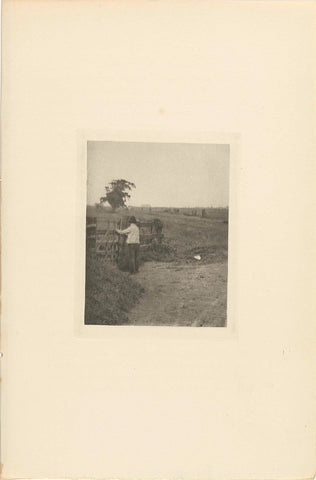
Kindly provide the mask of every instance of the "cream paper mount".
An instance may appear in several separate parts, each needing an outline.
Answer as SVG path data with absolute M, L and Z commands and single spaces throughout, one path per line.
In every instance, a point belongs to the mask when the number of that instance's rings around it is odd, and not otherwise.
M 156 1 L 49 1 L 3 0 L 2 5 L 2 153 L 3 159 L 2 252 L 3 302 L 1 331 L 2 335 L 1 461 L 3 478 L 55 478 L 224 480 L 307 479 L 315 474 L 315 347 L 314 212 L 315 104 L 314 100 L 315 2 L 303 1 Z M 90 327 L 83 325 L 85 165 L 84 148 L 86 140 L 163 141 L 168 138 L 183 142 L 220 141 L 214 131 L 232 146 L 229 256 L 228 327 L 221 329 L 116 327 Z

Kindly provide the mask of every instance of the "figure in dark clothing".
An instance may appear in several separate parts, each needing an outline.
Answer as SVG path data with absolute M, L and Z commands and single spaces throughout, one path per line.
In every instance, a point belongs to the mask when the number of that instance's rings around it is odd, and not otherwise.
M 127 235 L 127 241 L 126 241 L 128 249 L 129 261 L 129 272 L 132 274 L 138 272 L 139 266 L 139 250 L 140 246 L 139 239 L 139 229 L 136 223 L 136 218 L 133 216 L 128 219 L 130 224 L 128 228 L 121 230 L 117 229 L 116 232 L 119 234 L 123 234 Z

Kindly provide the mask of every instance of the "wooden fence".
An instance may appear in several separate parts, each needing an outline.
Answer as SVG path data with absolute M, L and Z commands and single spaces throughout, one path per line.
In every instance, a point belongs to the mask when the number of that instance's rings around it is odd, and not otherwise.
M 105 256 L 110 261 L 113 263 L 118 262 L 120 255 L 124 252 L 126 241 L 126 236 L 117 234 L 116 229 L 124 230 L 129 225 L 128 221 L 128 217 L 124 217 L 118 220 L 108 220 L 107 218 L 99 217 L 87 217 L 86 224 L 86 248 L 95 252 L 96 254 Z M 150 221 L 138 221 L 137 224 L 140 230 L 140 247 L 144 248 L 156 243 L 157 244 L 161 244 L 163 237 L 162 231 L 163 227 L 159 219 L 154 219 Z

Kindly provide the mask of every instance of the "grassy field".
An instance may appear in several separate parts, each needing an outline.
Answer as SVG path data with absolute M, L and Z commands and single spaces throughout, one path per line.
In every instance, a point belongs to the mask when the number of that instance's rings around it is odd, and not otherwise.
M 133 310 L 133 324 L 147 324 L 190 325 L 191 318 L 199 318 L 197 326 L 224 326 L 226 319 L 226 287 L 228 244 L 228 209 L 208 209 L 206 219 L 199 216 L 190 216 L 186 212 L 172 213 L 157 209 L 149 213 L 136 208 L 114 213 L 108 210 L 88 206 L 87 215 L 97 217 L 99 223 L 103 220 L 118 220 L 124 216 L 134 215 L 137 220 L 143 221 L 158 218 L 164 223 L 163 231 L 164 237 L 163 246 L 152 250 L 143 250 L 141 256 L 142 263 L 146 262 L 146 267 L 135 279 L 130 277 L 128 273 L 119 271 L 117 267 L 106 263 L 104 259 L 90 254 L 87 256 L 85 324 L 130 324 L 128 312 Z M 156 300 L 156 320 L 149 324 L 147 318 L 153 318 L 150 309 Z M 135 306 L 141 296 L 144 300 L 141 311 L 135 314 Z M 194 255 L 200 255 L 201 260 L 195 260 Z M 209 287 L 213 289 L 210 297 Z M 201 318 L 201 307 L 204 313 Z M 212 316 L 207 314 L 211 310 Z
M 227 261 L 228 243 L 228 209 L 208 209 L 206 218 L 185 215 L 184 213 L 174 214 L 162 211 L 162 209 L 154 210 L 150 213 L 143 212 L 140 208 L 136 209 L 124 210 L 119 213 L 112 213 L 107 210 L 103 211 L 92 207 L 88 207 L 87 215 L 97 217 L 99 221 L 103 219 L 115 219 L 119 220 L 122 216 L 131 215 L 135 215 L 137 220 L 151 220 L 154 218 L 160 218 L 164 225 L 163 231 L 164 235 L 164 242 L 170 249 L 170 260 L 182 262 L 195 262 L 194 255 L 201 254 L 201 263 L 206 263 L 223 262 Z M 163 260 L 167 260 L 164 255 Z

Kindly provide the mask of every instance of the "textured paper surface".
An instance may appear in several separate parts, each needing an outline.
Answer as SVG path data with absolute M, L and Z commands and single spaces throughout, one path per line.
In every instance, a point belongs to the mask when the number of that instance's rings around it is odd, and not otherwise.
M 315 2 L 195 2 L 27 1 L 3 1 L 3 179 L 2 240 L 3 244 L 2 381 L 2 477 L 47 478 L 65 477 L 78 478 L 291 479 L 311 478 L 315 472 L 315 377 L 313 348 L 315 344 L 314 257 L 315 234 L 312 196 L 314 185 L 314 105 Z M 85 166 L 81 156 L 84 137 L 129 140 L 149 136 L 158 142 L 163 138 L 228 138 L 236 145 L 230 247 L 235 262 L 230 263 L 230 317 L 235 327 L 216 334 L 195 329 L 105 328 L 100 334 L 78 328 L 84 300 L 78 294 L 82 285 Z

